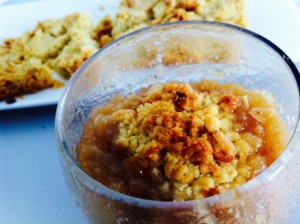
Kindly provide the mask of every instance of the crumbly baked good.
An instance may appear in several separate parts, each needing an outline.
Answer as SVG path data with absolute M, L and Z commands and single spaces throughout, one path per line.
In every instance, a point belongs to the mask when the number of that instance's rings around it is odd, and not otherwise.
M 107 15 L 101 20 L 100 20 L 96 26 L 94 33 L 95 38 L 98 42 L 101 48 L 102 47 L 104 46 L 113 40 L 111 31 L 112 33 L 113 26 L 111 17 Z
M 62 19 L 50 20 L 38 23 L 34 30 L 26 33 L 21 37 L 7 39 L 0 47 L 0 100 L 22 95 L 28 93 L 32 93 L 44 89 L 53 87 L 55 88 L 64 85 L 53 77 L 54 70 L 68 78 L 89 56 L 99 49 L 98 43 L 92 38 L 93 28 L 92 22 L 88 14 L 82 13 L 74 13 Z
M 49 20 L 38 23 L 34 30 L 26 33 L 22 37 L 7 39 L 0 47 L 0 100 L 38 91 L 47 88 L 62 86 L 62 83 L 54 79 L 51 74 L 55 71 L 60 74 L 65 78 L 69 78 L 83 62 L 101 47 L 107 44 L 113 40 L 127 33 L 144 27 L 171 21 L 196 19 L 197 20 L 207 20 L 218 21 L 235 24 L 241 26 L 246 26 L 247 23 L 244 14 L 244 0 L 151 0 L 147 1 L 137 0 L 122 0 L 119 7 L 116 17 L 112 19 L 108 16 L 99 21 L 98 25 L 94 27 L 88 14 L 82 13 L 76 13 L 69 15 L 62 19 Z M 31 75 L 34 70 L 34 77 Z M 168 63 L 172 63 L 169 59 Z
M 43 63 L 42 59 L 28 56 L 27 52 L 30 45 L 28 42 L 29 36 L 29 32 L 25 36 L 18 38 L 14 38 L 6 40 L 3 45 L 0 46 L 0 100 L 8 99 L 28 93 L 33 93 L 43 89 L 54 87 L 58 87 L 63 86 L 61 82 L 53 78 L 51 69 Z
M 96 28 L 96 38 L 100 45 L 103 46 L 113 40 L 133 31 L 153 25 L 174 21 L 187 20 L 202 20 L 215 21 L 233 24 L 243 27 L 248 27 L 248 22 L 245 13 L 245 0 L 151 0 L 147 1 L 139 0 L 121 0 L 120 5 L 117 12 L 116 17 L 112 19 L 108 16 L 99 22 Z
M 244 27 L 248 26 L 244 11 L 245 9 L 245 4 L 244 0 L 151 0 L 147 1 L 139 0 L 122 0 L 115 19 L 113 21 L 113 25 L 112 34 L 113 38 L 117 38 L 129 32 L 149 26 L 173 21 L 186 20 L 203 20 L 216 21 L 233 24 Z
M 176 83 L 159 84 L 143 90 L 138 95 L 131 95 L 125 99 L 121 97 L 115 98 L 106 105 L 95 109 L 90 120 L 85 127 L 82 139 L 79 145 L 77 159 L 84 170 L 95 179 L 115 190 L 132 196 L 154 200 L 169 201 L 183 201 L 207 197 L 237 188 L 260 173 L 278 157 L 287 143 L 287 133 L 274 108 L 262 95 L 248 90 L 241 86 L 232 84 L 221 84 L 211 81 L 202 81 L 194 84 Z
M 94 26 L 90 17 L 87 13 L 75 13 L 60 20 L 60 24 L 53 28 L 58 30 L 62 33 L 56 38 L 61 39 L 66 39 L 65 43 L 61 46 L 59 51 L 57 51 L 57 56 L 55 57 L 49 58 L 48 64 L 60 74 L 67 78 L 71 76 L 83 62 L 99 49 L 99 45 L 93 38 Z
M 33 93 L 44 89 L 51 88 L 55 88 L 62 87 L 63 83 L 53 78 L 53 71 L 46 66 L 37 59 L 34 58 L 15 63 L 12 62 L 4 65 L 0 62 L 0 100 L 9 100 L 14 97 L 29 93 Z

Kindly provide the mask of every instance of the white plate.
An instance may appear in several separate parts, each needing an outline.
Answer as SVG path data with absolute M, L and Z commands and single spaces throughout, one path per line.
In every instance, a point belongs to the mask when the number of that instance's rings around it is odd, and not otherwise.
M 5 38 L 14 37 L 21 35 L 25 32 L 33 29 L 38 21 L 42 21 L 48 19 L 61 18 L 73 12 L 89 12 L 92 18 L 95 23 L 105 15 L 115 15 L 120 0 L 89 0 L 85 1 L 81 0 L 48 0 L 46 1 L 38 1 L 0 7 L 0 41 L 2 42 Z M 250 23 L 250 29 L 269 39 L 287 53 L 291 59 L 295 61 L 300 60 L 300 11 L 292 0 L 247 0 L 247 13 Z M 8 104 L 4 102 L 0 102 L 0 110 L 14 109 L 47 105 L 56 104 L 65 88 L 61 88 L 56 90 L 52 89 L 48 89 L 37 93 L 25 95 L 21 98 L 17 98 L 16 102 L 12 104 Z

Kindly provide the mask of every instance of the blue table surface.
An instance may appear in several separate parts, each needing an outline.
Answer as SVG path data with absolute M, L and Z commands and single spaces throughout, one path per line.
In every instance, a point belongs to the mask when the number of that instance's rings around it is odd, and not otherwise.
M 51 106 L 5 111 L 0 111 L 0 224 L 17 224 L 50 223 L 61 224 L 70 223 L 74 224 L 87 222 L 80 211 L 77 207 L 65 183 L 61 169 L 55 136 L 54 125 L 54 121 L 56 109 L 56 105 Z M 300 223 L 300 204 L 299 202 L 291 218 L 290 223 Z M 24 0 L 11 1 L 14 3 L 23 2 Z M 300 0 L 295 1 L 300 7 Z
M 55 138 L 54 125 L 54 121 L 56 106 L 43 107 L 0 112 L 0 215 L 0 224 L 47 223 L 86 223 L 79 210 L 76 206 L 65 184 L 60 165 L 58 150 Z

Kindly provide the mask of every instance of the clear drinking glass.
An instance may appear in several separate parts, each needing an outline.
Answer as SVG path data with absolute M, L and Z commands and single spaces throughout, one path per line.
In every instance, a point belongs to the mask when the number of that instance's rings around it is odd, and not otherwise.
M 144 29 L 127 35 L 113 42 L 100 50 L 89 59 L 76 73 L 69 82 L 64 94 L 59 103 L 56 118 L 56 131 L 63 170 L 69 187 L 74 196 L 77 203 L 91 223 L 247 223 L 287 223 L 298 196 L 299 186 L 300 135 L 299 130 L 299 90 L 300 76 L 295 66 L 285 53 L 268 40 L 250 31 L 230 25 L 213 22 L 186 21 L 164 24 Z M 203 79 L 217 80 L 222 83 L 240 83 L 250 89 L 264 92 L 272 95 L 278 107 L 278 112 L 288 129 L 290 136 L 289 142 L 285 150 L 273 164 L 260 174 L 250 181 L 236 189 L 228 192 L 203 199 L 181 202 L 166 202 L 146 200 L 132 197 L 113 191 L 90 177 L 82 170 L 76 160 L 76 147 L 81 137 L 84 125 L 91 111 L 95 106 L 105 104 L 111 97 L 120 93 L 127 94 L 136 92 L 151 84 L 173 81 L 195 82 Z

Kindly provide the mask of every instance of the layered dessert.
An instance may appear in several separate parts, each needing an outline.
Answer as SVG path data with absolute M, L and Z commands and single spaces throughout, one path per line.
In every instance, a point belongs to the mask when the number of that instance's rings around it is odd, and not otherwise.
M 85 126 L 82 137 L 77 150 L 77 160 L 86 173 L 109 188 L 124 194 L 140 198 L 161 201 L 184 201 L 210 197 L 237 188 L 252 179 L 272 164 L 285 148 L 288 140 L 288 135 L 286 129 L 276 111 L 275 105 L 261 93 L 249 90 L 239 84 L 223 84 L 213 81 L 204 80 L 196 83 L 173 82 L 162 84 L 155 84 L 143 89 L 138 93 L 126 96 L 120 95 L 112 99 L 106 104 L 95 108 Z

